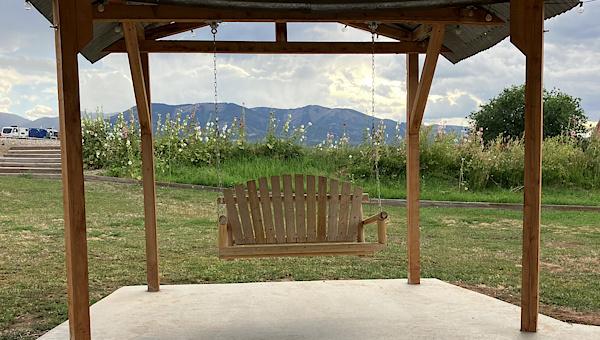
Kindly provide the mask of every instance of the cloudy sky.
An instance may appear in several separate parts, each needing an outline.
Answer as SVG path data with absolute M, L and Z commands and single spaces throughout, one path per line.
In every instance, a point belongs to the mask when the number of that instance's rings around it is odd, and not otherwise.
M 254 107 L 293 108 L 314 104 L 330 107 L 352 108 L 362 112 L 370 112 L 371 84 L 371 56 L 335 55 L 218 55 L 219 100 Z M 22 0 L 1 0 L 0 8 L 0 111 L 20 115 L 31 119 L 58 115 L 54 34 L 47 21 L 36 10 L 24 11 Z M 598 122 L 600 115 L 600 1 L 585 4 L 585 12 L 581 15 L 574 10 L 546 21 L 545 50 L 545 88 L 556 88 L 582 99 L 582 105 L 591 122 Z M 455 65 L 441 57 L 439 62 L 425 114 L 425 121 L 441 121 L 451 124 L 464 123 L 466 116 L 480 104 L 495 96 L 505 87 L 523 83 L 525 77 L 524 56 L 506 40 L 492 48 Z M 212 55 L 193 54 L 187 55 L 155 54 L 150 56 L 151 78 L 153 102 L 177 104 L 213 101 Z M 99 108 L 108 113 L 125 110 L 135 104 L 126 54 L 113 54 L 94 64 L 80 57 L 81 107 L 91 112 Z M 376 116 L 405 121 L 405 55 L 377 55 L 376 60 Z M 349 28 L 344 32 L 339 24 L 290 24 L 288 30 L 289 40 L 342 41 L 370 41 L 370 34 Z M 231 23 L 219 28 L 218 40 L 271 40 L 274 35 L 274 24 L 239 24 Z M 208 28 L 195 31 L 195 39 L 212 39 Z M 177 36 L 190 40 L 190 33 Z

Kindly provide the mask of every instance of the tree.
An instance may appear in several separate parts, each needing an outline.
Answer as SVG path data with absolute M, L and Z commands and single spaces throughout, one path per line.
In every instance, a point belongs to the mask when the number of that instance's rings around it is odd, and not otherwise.
M 478 131 L 483 131 L 482 137 L 485 143 L 496 138 L 500 135 L 511 138 L 522 139 L 525 128 L 524 116 L 525 100 L 525 85 L 506 87 L 497 97 L 490 99 L 489 103 L 481 105 L 478 110 L 471 112 L 468 118 Z M 578 134 L 586 131 L 585 125 L 587 119 L 580 105 L 581 98 L 575 98 L 556 89 L 549 91 L 544 90 L 543 101 L 544 114 L 543 127 L 544 138 L 551 137 L 566 133 L 573 134 Z

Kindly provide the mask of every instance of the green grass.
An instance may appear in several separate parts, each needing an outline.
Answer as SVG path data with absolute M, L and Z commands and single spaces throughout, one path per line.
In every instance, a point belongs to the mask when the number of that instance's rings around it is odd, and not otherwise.
M 406 278 L 406 211 L 402 208 L 389 208 L 388 250 L 362 258 L 352 256 L 221 261 L 217 259 L 216 195 L 212 193 L 158 187 L 157 195 L 159 247 L 161 282 L 166 284 L 245 282 L 290 280 Z M 62 194 L 60 181 L 0 177 L 0 194 L 3 200 L 0 215 L 0 339 L 33 338 L 67 319 Z M 505 211 L 433 208 L 421 210 L 422 244 L 422 276 L 489 289 L 498 297 L 508 300 L 518 299 L 520 292 L 520 269 L 522 213 L 513 211 Z M 86 184 L 86 200 L 89 260 L 90 301 L 95 302 L 123 285 L 140 285 L 145 283 L 145 264 L 142 187 L 136 185 L 90 182 Z M 541 275 L 540 300 L 544 306 L 557 306 L 566 310 L 583 312 L 587 315 L 600 315 L 600 261 L 600 220 L 597 213 L 542 211 Z M 368 228 L 368 237 L 374 238 L 376 233 L 374 228 Z M 247 176 L 257 175 L 250 170 Z M 365 207 L 365 215 L 371 211 Z
M 306 157 L 275 161 L 271 158 L 258 156 L 250 156 L 223 162 L 221 169 L 223 187 L 231 187 L 237 184 L 262 177 L 276 175 L 301 173 L 319 175 L 353 181 L 369 192 L 371 197 L 377 197 L 375 181 L 368 178 L 356 178 L 342 170 L 336 168 L 332 162 L 326 158 L 322 159 Z M 458 188 L 458 181 L 452 177 L 433 173 L 423 175 L 421 179 L 421 199 L 427 200 L 480 202 L 511 203 L 523 203 L 523 188 L 506 189 L 498 187 L 481 190 L 466 190 Z M 156 173 L 157 180 L 163 181 L 212 186 L 217 186 L 217 172 L 216 167 L 183 165 L 178 164 L 167 168 L 157 168 Z M 555 204 L 600 206 L 600 190 L 565 186 L 542 186 L 542 204 Z M 395 198 L 402 199 L 406 198 L 406 186 L 405 175 L 401 174 L 395 182 L 385 178 L 381 182 L 381 190 L 382 198 Z

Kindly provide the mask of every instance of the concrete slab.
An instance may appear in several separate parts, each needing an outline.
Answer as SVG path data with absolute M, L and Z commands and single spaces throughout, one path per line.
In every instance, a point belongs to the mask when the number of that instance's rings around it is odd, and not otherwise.
M 145 286 L 123 287 L 91 307 L 92 339 L 491 339 L 600 339 L 600 327 L 569 324 L 540 314 L 540 327 L 537 333 L 520 333 L 520 307 L 434 279 L 423 279 L 421 285 L 408 285 L 406 279 L 393 280 L 368 280 L 252 283 L 162 286 L 160 292 L 148 293 Z M 68 325 L 66 321 L 40 338 L 44 340 L 69 339 Z

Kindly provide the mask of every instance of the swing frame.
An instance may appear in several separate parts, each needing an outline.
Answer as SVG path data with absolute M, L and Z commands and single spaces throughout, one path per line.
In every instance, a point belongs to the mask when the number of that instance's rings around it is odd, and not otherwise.
M 359 53 L 372 54 L 371 44 L 356 42 L 311 42 L 287 43 L 286 22 L 336 22 L 363 29 L 365 21 L 374 20 L 392 24 L 400 23 L 420 24 L 417 28 L 409 30 L 387 27 L 383 35 L 403 41 L 396 43 L 376 43 L 375 53 L 407 53 L 407 221 L 408 283 L 420 283 L 419 206 L 419 130 L 439 54 L 451 52 L 442 46 L 447 25 L 504 25 L 508 18 L 498 18 L 493 10 L 478 8 L 480 2 L 473 1 L 471 8 L 436 7 L 428 4 L 417 10 L 334 11 L 318 13 L 288 10 L 276 11 L 209 8 L 157 4 L 149 5 L 131 5 L 118 0 L 100 2 L 80 0 L 32 0 L 33 5 L 52 22 L 55 33 L 62 161 L 62 173 L 66 251 L 69 322 L 71 338 L 90 339 L 89 297 L 85 202 L 82 154 L 78 54 L 82 53 L 91 61 L 96 61 L 108 53 L 128 53 L 141 131 L 148 291 L 159 291 L 159 284 L 156 206 L 150 96 L 149 53 L 204 53 L 212 51 L 213 42 L 156 40 L 175 34 L 206 26 L 205 20 L 272 22 L 276 27 L 276 42 L 219 42 L 219 51 L 225 53 Z M 510 0 L 510 41 L 526 56 L 525 153 L 525 175 L 523 221 L 523 260 L 521 330 L 533 332 L 537 331 L 539 294 L 541 183 L 542 107 L 543 41 L 545 9 L 558 15 L 570 8 L 556 5 L 545 8 L 543 0 Z M 112 28 L 122 24 L 124 38 L 107 47 L 105 34 L 94 35 L 94 26 L 108 24 L 104 33 L 112 35 Z M 478 46 L 474 53 L 465 52 L 466 57 L 491 46 L 501 40 L 490 37 L 490 46 Z M 418 53 L 427 53 L 420 78 Z M 152 26 L 147 23 L 163 23 L 163 26 Z

